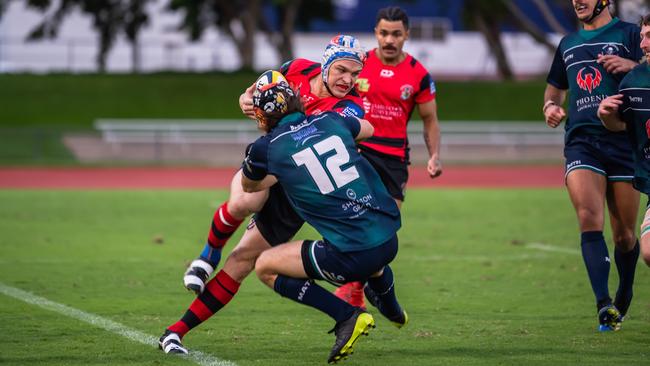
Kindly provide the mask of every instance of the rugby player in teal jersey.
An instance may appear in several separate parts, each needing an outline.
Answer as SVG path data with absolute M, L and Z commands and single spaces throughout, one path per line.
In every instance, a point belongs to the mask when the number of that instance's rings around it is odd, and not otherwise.
M 596 302 L 600 331 L 618 330 L 631 302 L 633 291 L 634 274 L 639 254 L 639 246 L 635 234 L 636 221 L 640 195 L 632 186 L 633 173 L 632 150 L 628 139 L 624 132 L 612 132 L 605 129 L 596 114 L 600 101 L 618 92 L 618 86 L 624 75 L 637 65 L 642 56 L 639 46 L 639 28 L 635 25 L 621 21 L 610 14 L 608 0 L 572 0 L 576 15 L 584 28 L 561 39 L 548 76 L 542 111 L 549 127 L 556 128 L 567 115 L 563 107 L 568 92 L 568 119 L 565 125 L 566 186 L 577 215 L 581 237 L 582 254 Z M 608 282 L 610 267 L 610 258 L 603 234 L 605 202 L 607 203 L 615 247 L 614 256 L 619 276 L 619 285 L 613 303 L 609 293 Z
M 612 131 L 622 131 L 626 130 L 632 142 L 635 167 L 634 187 L 642 193 L 650 196 L 650 64 L 647 63 L 650 58 L 650 13 L 641 19 L 641 41 L 640 45 L 645 55 L 646 62 L 635 67 L 622 81 L 619 87 L 619 94 L 608 97 L 600 103 L 598 114 L 606 128 Z M 645 263 L 650 267 L 650 197 L 649 198 L 645 215 L 640 230 L 641 253 Z
M 356 141 L 371 136 L 374 129 L 370 123 L 355 117 L 345 117 L 333 112 L 325 112 L 317 115 L 305 116 L 300 98 L 285 81 L 257 87 L 253 99 L 258 125 L 267 133 L 252 144 L 242 166 L 242 188 L 247 192 L 261 191 L 277 183 L 281 185 L 296 212 L 323 236 L 322 240 L 293 241 L 276 246 L 263 252 L 254 265 L 259 279 L 282 296 L 324 312 L 334 320 L 335 342 L 327 362 L 337 362 L 352 353 L 352 348 L 361 335 L 367 334 L 374 325 L 374 318 L 363 309 L 350 305 L 314 282 L 318 279 L 340 284 L 356 281 L 367 282 L 377 296 L 379 311 L 398 325 L 406 324 L 406 314 L 401 308 L 395 296 L 392 271 L 388 265 L 397 255 L 397 231 L 401 225 L 399 209 L 374 169 L 357 151 Z

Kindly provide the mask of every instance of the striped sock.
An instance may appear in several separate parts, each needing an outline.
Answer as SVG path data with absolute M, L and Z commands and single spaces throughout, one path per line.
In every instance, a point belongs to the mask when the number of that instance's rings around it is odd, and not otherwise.
M 226 201 L 215 211 L 208 236 L 206 245 L 201 255 L 202 258 L 212 264 L 216 267 L 221 257 L 221 250 L 232 235 L 236 231 L 243 221 L 243 219 L 237 219 L 230 214 L 228 210 L 228 202 Z
M 240 284 L 233 279 L 225 272 L 222 269 L 215 277 L 206 284 L 206 287 L 202 294 L 197 297 L 192 303 L 189 308 L 180 320 L 166 329 L 178 334 L 181 338 L 190 330 L 208 319 L 226 305 L 232 299 L 239 289 Z

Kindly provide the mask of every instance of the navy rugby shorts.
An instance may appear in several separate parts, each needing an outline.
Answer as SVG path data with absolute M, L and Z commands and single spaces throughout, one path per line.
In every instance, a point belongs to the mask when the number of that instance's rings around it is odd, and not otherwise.
M 324 240 L 304 241 L 301 249 L 301 253 L 304 269 L 310 279 L 324 280 L 338 285 L 355 281 L 365 282 L 370 276 L 380 270 L 394 259 L 398 250 L 398 240 L 396 234 L 390 239 L 381 245 L 368 249 L 359 251 L 343 252 L 330 243 Z
M 275 246 L 290 241 L 293 237 L 300 229 L 305 221 L 298 215 L 288 199 L 284 190 L 280 184 L 274 184 L 269 191 L 269 196 L 262 209 L 254 215 L 251 225 L 256 225 L 261 234 L 264 238 L 271 246 Z
M 590 135 L 581 135 L 572 137 L 566 144 L 564 150 L 564 155 L 566 160 L 565 171 L 565 179 L 571 171 L 578 169 L 587 169 L 602 175 L 606 177 L 609 181 L 632 181 L 634 177 L 634 171 L 633 154 L 629 140 L 625 134 L 610 134 L 602 136 Z

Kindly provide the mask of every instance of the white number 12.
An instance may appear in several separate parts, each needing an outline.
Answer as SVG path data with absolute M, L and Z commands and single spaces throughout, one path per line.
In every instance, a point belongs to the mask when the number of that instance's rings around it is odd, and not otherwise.
M 307 148 L 292 155 L 294 162 L 299 166 L 304 165 L 312 178 L 317 185 L 321 193 L 325 194 L 330 193 L 335 190 L 334 183 L 338 189 L 360 177 L 356 168 L 354 165 L 342 171 L 341 166 L 349 162 L 350 158 L 349 154 L 342 140 L 339 136 L 331 136 L 320 142 L 313 145 L 313 148 Z M 324 167 L 314 152 L 314 149 L 320 157 L 330 151 L 335 150 L 335 154 L 327 159 Z M 330 174 L 334 182 L 329 178 Z

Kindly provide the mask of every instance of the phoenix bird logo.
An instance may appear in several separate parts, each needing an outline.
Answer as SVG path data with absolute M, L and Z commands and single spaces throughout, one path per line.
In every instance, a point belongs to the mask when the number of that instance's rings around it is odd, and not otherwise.
M 646 133 L 649 139 L 650 137 L 650 119 L 648 119 L 645 124 L 646 132 Z
M 592 66 L 589 66 L 590 69 L 594 71 L 585 73 L 583 72 L 588 68 L 584 67 L 579 70 L 577 74 L 576 81 L 579 87 L 584 90 L 588 91 L 590 94 L 594 90 L 600 85 L 602 78 L 600 71 L 596 68 Z

